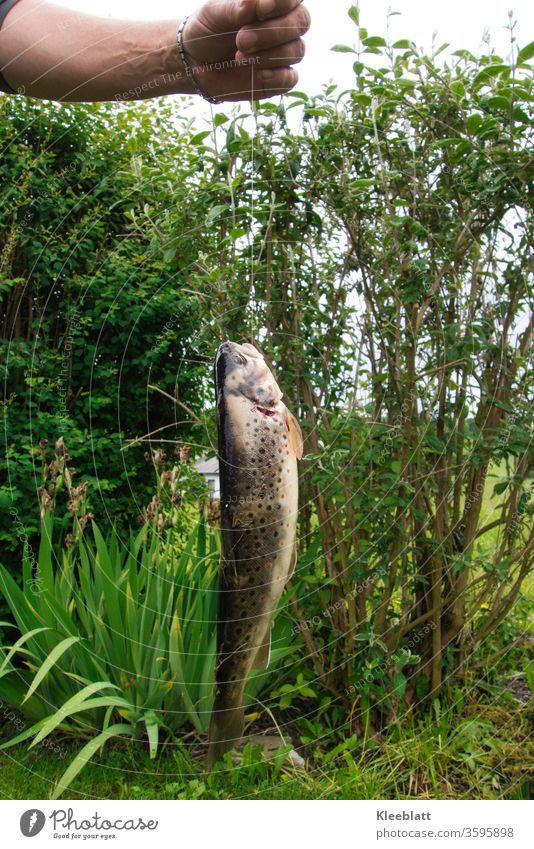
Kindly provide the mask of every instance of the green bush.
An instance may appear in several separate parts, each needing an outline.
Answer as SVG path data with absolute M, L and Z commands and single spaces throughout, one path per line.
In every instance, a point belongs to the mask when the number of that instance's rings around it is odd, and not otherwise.
M 52 446 L 62 436 L 74 463 L 87 481 L 94 514 L 102 527 L 108 513 L 121 518 L 125 529 L 153 494 L 153 469 L 145 460 L 141 443 L 121 453 L 126 442 L 155 430 L 157 438 L 191 440 L 191 426 L 177 422 L 173 404 L 146 390 L 149 383 L 175 395 L 198 412 L 202 407 L 202 394 L 190 345 L 200 318 L 184 289 L 184 273 L 170 268 L 133 229 L 128 210 L 138 199 L 133 164 L 158 159 L 157 125 L 183 140 L 184 153 L 190 148 L 166 106 L 135 110 L 135 115 L 118 114 L 116 105 L 45 103 L 0 95 L 0 374 L 5 386 L 2 400 L 3 442 L 0 489 L 0 536 L 5 564 L 17 575 L 24 535 L 31 539 L 39 535 L 39 504 L 36 495 L 41 469 L 40 441 Z M 14 508 L 23 519 L 24 528 L 10 517 L 8 510 Z M 183 269 L 191 262 L 184 248 L 180 254 Z

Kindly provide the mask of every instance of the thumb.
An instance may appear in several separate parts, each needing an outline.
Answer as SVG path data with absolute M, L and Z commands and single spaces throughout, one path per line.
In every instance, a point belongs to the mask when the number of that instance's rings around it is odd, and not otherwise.
M 198 20 L 214 33 L 226 33 L 231 30 L 236 30 L 247 24 L 252 23 L 257 17 L 256 8 L 259 0 L 211 0 L 201 7 L 197 14 Z

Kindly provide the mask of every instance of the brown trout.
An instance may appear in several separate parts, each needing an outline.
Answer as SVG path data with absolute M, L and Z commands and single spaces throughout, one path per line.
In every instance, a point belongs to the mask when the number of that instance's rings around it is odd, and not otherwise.
M 221 522 L 222 542 L 215 700 L 211 718 L 207 762 L 208 769 L 242 738 L 244 722 L 243 694 L 247 678 L 252 668 L 266 668 L 269 662 L 271 621 L 285 585 L 293 573 L 296 559 L 296 524 L 298 508 L 298 480 L 297 459 L 302 457 L 302 435 L 298 422 L 282 401 L 282 393 L 263 357 L 252 345 L 226 342 L 218 348 L 215 364 L 215 381 L 221 490 Z

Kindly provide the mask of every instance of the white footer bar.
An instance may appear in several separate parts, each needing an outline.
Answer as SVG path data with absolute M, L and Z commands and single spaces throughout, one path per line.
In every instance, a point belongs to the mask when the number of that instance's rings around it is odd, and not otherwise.
M 2 844 L 7 847 L 45 847 L 69 844 L 127 847 L 205 849 L 329 849 L 342 846 L 346 849 L 367 849 L 374 846 L 401 849 L 440 849 L 444 847 L 498 847 L 502 849 L 531 849 L 534 845 L 533 812 L 532 803 L 520 801 L 310 801 L 62 801 L 0 801 Z

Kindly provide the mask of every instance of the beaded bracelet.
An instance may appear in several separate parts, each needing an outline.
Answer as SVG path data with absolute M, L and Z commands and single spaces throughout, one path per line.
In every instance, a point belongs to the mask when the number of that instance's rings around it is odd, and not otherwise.
M 195 91 L 199 94 L 206 100 L 213 104 L 219 104 L 223 102 L 223 100 L 219 98 L 206 95 L 198 85 L 186 56 L 183 39 L 183 32 L 186 24 L 190 16 L 186 16 L 181 23 L 177 35 L 177 44 L 181 59 L 184 66 L 185 72 Z

